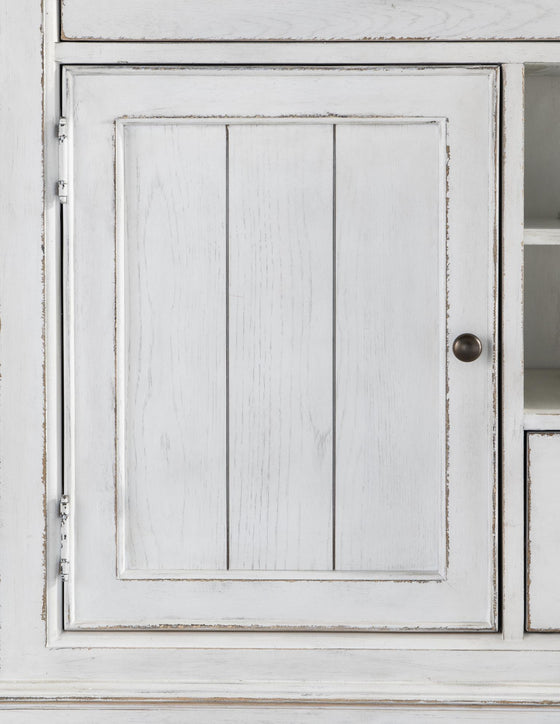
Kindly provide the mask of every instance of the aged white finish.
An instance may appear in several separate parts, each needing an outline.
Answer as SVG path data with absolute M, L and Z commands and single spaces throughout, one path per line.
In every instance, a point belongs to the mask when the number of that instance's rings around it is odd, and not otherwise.
M 516 710 L 510 708 L 498 709 L 489 707 L 468 709 L 450 708 L 370 707 L 358 706 L 354 707 L 294 706 L 276 706 L 238 707 L 209 705 L 203 706 L 174 706 L 166 709 L 150 706 L 142 709 L 138 706 L 128 705 L 116 709 L 94 706 L 81 711 L 76 705 L 69 705 L 45 711 L 43 704 L 40 710 L 29 707 L 25 710 L 15 711 L 11 706 L 7 715 L 13 724 L 42 724 L 47 721 L 51 724 L 88 724 L 94 720 L 97 724 L 106 724 L 124 720 L 129 724 L 151 724 L 156 721 L 160 724 L 258 724 L 291 724 L 296 721 L 305 724 L 338 724 L 342 720 L 349 724 L 393 724 L 397 721 L 401 724 L 453 724 L 457 722 L 469 724 L 479 723 L 514 724 L 559 724 L 560 712 L 535 708 Z
M 80 68 L 66 72 L 64 112 L 68 119 L 73 162 L 65 222 L 67 237 L 66 357 L 68 445 L 67 487 L 73 506 L 73 558 L 65 608 L 68 628 L 181 627 L 411 629 L 495 627 L 495 328 L 493 251 L 495 220 L 495 74 L 492 69 L 452 70 L 112 70 Z M 469 328 L 484 340 L 484 357 L 469 366 L 451 357 L 448 341 Z
M 135 579 L 137 571 L 168 571 L 175 568 L 220 569 L 227 564 L 226 508 L 223 493 L 226 458 L 226 317 L 224 312 L 226 276 L 225 219 L 226 190 L 223 175 L 225 144 L 223 128 L 119 123 L 117 127 L 117 272 L 117 376 L 119 495 L 119 576 Z M 100 346 L 101 337 L 91 341 Z
M 446 519 L 446 481 L 453 489 L 458 483 L 445 455 L 447 414 L 453 427 L 458 421 L 446 404 L 446 313 L 459 275 L 450 277 L 446 294 L 445 186 L 446 146 L 453 130 L 440 123 L 337 126 L 336 305 L 336 567 L 344 569 L 409 571 L 403 577 L 427 576 L 446 578 L 448 546 L 458 546 L 447 537 L 458 533 L 457 521 Z M 458 380 L 466 381 L 477 368 L 459 368 Z M 452 229 L 449 241 L 450 254 L 454 243 Z M 426 274 L 417 274 L 418 267 L 426 268 Z
M 524 375 L 523 346 L 523 277 L 524 189 L 523 161 L 524 155 L 524 69 L 522 65 L 513 64 L 502 67 L 502 110 L 501 221 L 502 225 L 501 242 L 501 359 L 500 372 L 502 449 L 501 454 L 501 558 L 502 572 L 501 621 L 504 641 L 525 642 L 524 622 L 525 602 L 525 530 L 523 394 Z
M 67 40 L 324 40 L 439 40 L 560 39 L 560 11 L 555 0 L 541 0 L 537 3 L 524 0 L 495 0 L 491 3 L 480 0 L 461 0 L 450 5 L 447 0 L 399 0 L 389 3 L 384 0 L 352 0 L 343 4 L 338 0 L 308 0 L 304 3 L 294 0 L 230 0 L 226 3 L 215 0 L 122 0 L 116 3 L 109 0 L 98 0 L 95 4 L 84 0 L 62 0 L 62 37 Z
M 525 64 L 551 65 L 560 62 L 560 42 L 497 42 L 493 41 L 471 42 L 440 41 L 436 42 L 321 42 L 214 42 L 109 42 L 77 42 L 65 41 L 52 44 L 53 60 L 56 64 L 81 63 L 114 64 L 199 64 L 294 63 L 301 65 L 314 63 L 335 65 L 345 63 L 381 65 L 379 64 L 501 64 L 503 74 L 508 67 L 523 69 Z
M 527 435 L 527 504 L 528 508 L 527 593 L 527 629 L 531 631 L 543 631 L 560 630 L 560 588 L 558 584 L 558 552 L 560 548 L 560 527 L 558 523 L 560 460 L 560 434 L 549 432 L 534 432 Z
M 547 64 L 528 68 L 528 78 L 553 75 L 560 58 L 559 44 L 543 42 L 171 43 L 59 42 L 58 1 L 21 0 L 3 7 L 0 43 L 2 89 L 0 151 L 4 172 L 0 177 L 0 372 L 0 550 L 0 703 L 5 721 L 164 721 L 474 721 L 543 722 L 559 720 L 560 635 L 525 632 L 523 424 L 529 430 L 560 430 L 560 415 L 534 410 L 523 415 L 523 347 L 522 340 L 524 63 Z M 502 64 L 500 124 L 501 191 L 500 316 L 501 505 L 498 527 L 501 561 L 500 632 L 430 633 L 231 631 L 63 631 L 63 586 L 60 574 L 60 497 L 62 492 L 61 283 L 59 173 L 60 64 L 87 64 L 342 64 L 411 65 Z M 498 13 L 501 32 L 512 31 L 511 14 L 522 8 L 519 37 L 529 37 L 537 14 L 547 33 L 554 32 L 554 11 L 545 3 L 477 4 L 463 0 L 432 16 L 434 3 L 412 22 L 406 12 L 421 3 L 400 3 L 383 14 L 395 37 L 410 37 L 422 24 L 466 38 Z M 554 218 L 533 220 L 527 214 L 525 241 L 537 246 L 554 239 Z M 176 549 L 159 545 L 156 534 L 131 552 L 150 556 L 150 565 L 167 566 Z M 543 164 L 556 157 L 556 124 L 552 115 L 548 131 L 534 136 L 544 149 Z M 155 136 L 169 130 L 168 146 L 188 147 L 186 123 L 153 130 Z M 555 103 L 556 84 L 544 81 L 548 99 L 531 92 L 527 113 Z M 367 31 L 367 23 L 346 4 L 338 27 Z M 553 197 L 558 178 L 553 166 L 535 177 Z M 322 31 L 333 17 L 321 12 L 308 19 L 308 29 Z M 166 500 L 153 495 L 154 522 L 161 522 Z M 154 180 L 155 160 L 140 176 L 145 192 Z M 183 182 L 189 181 L 179 155 L 167 154 Z M 151 274 L 166 268 L 166 259 L 156 259 L 144 278 L 153 285 Z M 113 17 L 125 8 L 127 22 L 136 17 L 124 1 L 112 6 Z M 151 26 L 156 32 L 173 17 L 162 12 Z M 162 208 L 173 190 L 167 183 L 166 193 L 151 199 Z M 307 7 L 304 1 L 289 18 L 299 22 Z M 178 279 L 186 260 L 180 258 L 170 277 Z M 220 15 L 214 14 L 211 31 L 220 32 Z M 552 477 L 541 477 L 543 490 L 555 485 Z M 540 388 L 548 405 L 552 399 L 544 383 Z M 163 395 L 166 389 L 162 376 L 154 379 Z M 189 363 L 195 370 L 200 360 L 194 353 Z M 154 306 L 150 323 L 161 321 Z M 289 35 L 293 28 L 288 21 L 282 28 Z M 139 285 L 137 301 L 147 298 Z M 529 285 L 539 291 L 537 275 Z M 170 349 L 157 350 L 162 361 Z M 93 2 L 84 11 L 96 13 Z M 126 581 L 143 587 L 146 581 Z M 169 299 L 177 286 L 169 285 Z
M 285 580 L 293 577 L 288 571 L 329 571 L 333 568 L 332 509 L 333 480 L 332 453 L 333 382 L 332 369 L 334 128 L 332 124 L 260 122 L 257 117 L 243 124 L 228 123 L 227 209 L 229 264 L 228 309 L 228 360 L 229 401 L 228 476 L 223 473 L 224 492 L 229 497 L 229 571 L 277 573 Z M 223 102 L 232 103 L 227 90 Z M 255 95 L 260 80 L 253 79 Z M 294 584 L 289 587 L 297 595 L 301 595 Z M 285 595 L 278 586 L 277 595 Z

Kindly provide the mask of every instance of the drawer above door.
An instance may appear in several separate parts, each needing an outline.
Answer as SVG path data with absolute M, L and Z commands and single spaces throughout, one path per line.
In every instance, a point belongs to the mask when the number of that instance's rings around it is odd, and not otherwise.
M 514 40 L 527 39 L 554 40 L 560 38 L 560 11 L 556 0 L 539 0 L 538 4 L 517 0 L 495 0 L 482 6 L 479 0 L 464 0 L 452 6 L 447 0 L 344 0 L 197 0 L 61 0 L 61 35 L 63 40 L 213 41 L 270 41 L 387 40 L 449 40 Z
M 70 501 L 70 543 L 65 619 L 66 628 L 207 628 L 317 630 L 487 630 L 496 628 L 496 185 L 497 71 L 492 68 L 205 68 L 76 68 L 65 70 L 63 112 L 67 120 L 68 171 L 64 217 L 64 279 L 65 489 Z M 454 349 L 453 340 L 465 332 L 472 335 Z

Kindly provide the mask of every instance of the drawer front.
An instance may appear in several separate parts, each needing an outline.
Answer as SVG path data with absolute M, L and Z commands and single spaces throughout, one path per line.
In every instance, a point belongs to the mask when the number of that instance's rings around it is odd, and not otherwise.
M 526 619 L 527 631 L 553 631 L 560 630 L 560 528 L 559 522 L 560 498 L 560 432 L 532 432 L 527 435 L 527 585 Z
M 466 0 L 450 5 L 447 0 L 405 0 L 389 3 L 385 0 L 271 0 L 167 0 L 98 0 L 94 3 L 89 0 L 62 0 L 62 40 L 226 40 L 291 40 L 295 41 L 342 40 L 513 40 L 521 39 L 552 40 L 560 38 L 560 7 L 555 0 L 542 0 L 538 4 L 508 0 L 496 0 L 492 3 L 482 3 L 478 0 Z

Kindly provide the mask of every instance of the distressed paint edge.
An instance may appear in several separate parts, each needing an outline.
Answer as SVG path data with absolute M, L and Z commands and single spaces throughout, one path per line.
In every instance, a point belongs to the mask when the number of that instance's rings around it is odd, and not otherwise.
M 530 633 L 560 633 L 560 627 L 537 627 L 532 625 L 531 618 L 531 514 L 532 510 L 531 497 L 532 490 L 531 471 L 531 438 L 538 437 L 552 437 L 560 435 L 560 430 L 532 430 L 525 433 L 525 502 L 526 506 L 525 517 L 525 550 L 526 554 L 525 563 L 525 603 L 526 609 L 525 626 L 525 630 Z

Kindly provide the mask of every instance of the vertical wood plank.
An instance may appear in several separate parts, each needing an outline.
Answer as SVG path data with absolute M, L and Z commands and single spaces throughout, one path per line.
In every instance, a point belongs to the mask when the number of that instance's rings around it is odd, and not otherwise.
M 332 568 L 332 206 L 333 180 L 332 127 L 328 125 L 278 125 L 231 126 L 229 130 L 230 358 L 230 568 L 235 569 L 304 570 Z
M 123 567 L 131 569 L 221 569 L 226 567 L 226 376 L 225 355 L 226 333 L 226 259 L 225 214 L 226 142 L 224 126 L 180 124 L 128 124 L 124 126 L 124 237 L 117 254 L 122 305 L 117 323 L 119 372 L 118 381 L 121 480 Z
M 445 318 L 442 211 L 442 178 L 446 177 L 438 123 L 338 125 L 336 155 L 337 237 L 336 488 L 336 569 L 439 572 L 444 562 L 442 555 L 444 527 L 445 365 Z

